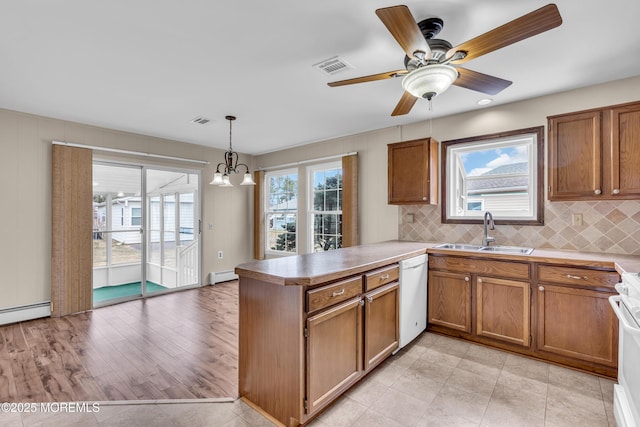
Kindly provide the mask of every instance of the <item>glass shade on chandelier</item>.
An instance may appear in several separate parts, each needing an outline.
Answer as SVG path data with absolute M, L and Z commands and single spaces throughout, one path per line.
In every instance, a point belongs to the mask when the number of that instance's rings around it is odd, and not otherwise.
M 240 184 L 241 186 L 256 185 L 246 164 L 238 162 L 239 157 L 237 153 L 232 150 L 232 121 L 237 118 L 234 116 L 227 116 L 225 117 L 229 122 L 229 149 L 226 151 L 224 156 L 225 160 L 217 165 L 216 171 L 210 184 L 222 187 L 233 187 L 233 184 L 231 184 L 229 175 L 231 172 L 236 173 L 240 172 L 238 168 L 244 167 L 245 169 L 243 180 Z
M 425 98 L 430 100 L 437 95 L 442 93 L 447 90 L 458 77 L 458 73 L 456 69 L 449 65 L 436 64 L 424 66 L 412 71 L 405 76 L 402 82 L 402 85 L 405 91 L 418 98 Z

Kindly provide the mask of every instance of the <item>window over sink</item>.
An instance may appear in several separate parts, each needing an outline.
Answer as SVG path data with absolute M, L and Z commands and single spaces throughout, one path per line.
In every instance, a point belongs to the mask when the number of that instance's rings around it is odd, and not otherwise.
M 442 142 L 442 178 L 442 223 L 481 223 L 485 211 L 490 211 L 496 220 L 505 223 L 528 225 L 543 225 L 544 200 L 543 185 L 544 126 L 536 127 Z

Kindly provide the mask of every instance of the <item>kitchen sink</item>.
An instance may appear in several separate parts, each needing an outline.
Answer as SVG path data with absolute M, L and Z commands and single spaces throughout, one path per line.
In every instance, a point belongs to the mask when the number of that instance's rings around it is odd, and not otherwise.
M 525 247 L 505 246 L 501 246 L 491 246 L 481 247 L 478 251 L 489 252 L 502 253 L 515 254 L 528 255 L 533 252 L 534 248 Z
M 528 255 L 532 253 L 534 249 L 529 247 L 503 246 L 498 245 L 494 246 L 485 246 L 474 244 L 450 243 L 444 243 L 446 244 L 441 244 L 434 247 L 436 249 L 455 249 L 460 250 L 484 252 L 508 254 Z
M 484 246 L 474 244 L 470 244 L 450 243 L 447 243 L 435 246 L 435 248 L 440 249 L 455 249 L 462 250 L 477 251 L 481 250 Z

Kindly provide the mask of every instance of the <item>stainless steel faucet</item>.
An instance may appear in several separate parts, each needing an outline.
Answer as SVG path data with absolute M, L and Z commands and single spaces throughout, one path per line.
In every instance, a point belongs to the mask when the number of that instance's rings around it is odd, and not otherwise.
M 487 210 L 484 215 L 483 231 L 484 231 L 482 243 L 482 246 L 488 246 L 490 243 L 495 242 L 495 237 L 488 237 L 488 229 L 494 230 L 495 226 L 492 214 Z

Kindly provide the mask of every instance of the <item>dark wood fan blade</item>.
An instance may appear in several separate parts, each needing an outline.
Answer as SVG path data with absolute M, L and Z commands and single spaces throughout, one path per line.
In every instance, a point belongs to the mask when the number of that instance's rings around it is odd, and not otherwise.
M 562 19 L 555 4 L 549 4 L 541 8 L 518 18 L 492 30 L 450 49 L 447 54 L 446 58 L 451 58 L 455 52 L 460 51 L 466 52 L 466 57 L 452 62 L 456 64 L 465 62 L 496 50 L 557 27 L 562 24 Z
M 491 95 L 495 95 L 503 90 L 513 83 L 507 80 L 502 79 L 460 67 L 455 67 L 459 74 L 459 76 L 453 83 L 454 85 Z
M 406 70 L 398 70 L 366 76 L 365 76 L 333 82 L 329 82 L 327 86 L 334 87 L 353 84 L 374 81 L 387 79 L 407 74 L 409 72 Z
M 431 58 L 431 50 L 425 38 L 412 15 L 407 6 L 403 5 L 397 6 L 377 9 L 375 13 L 380 19 L 402 48 L 409 58 L 414 58 L 416 52 L 424 52 L 424 58 Z
M 400 100 L 391 114 L 391 116 L 405 115 L 405 114 L 409 113 L 412 108 L 416 102 L 418 98 L 405 91 L 402 96 Z

